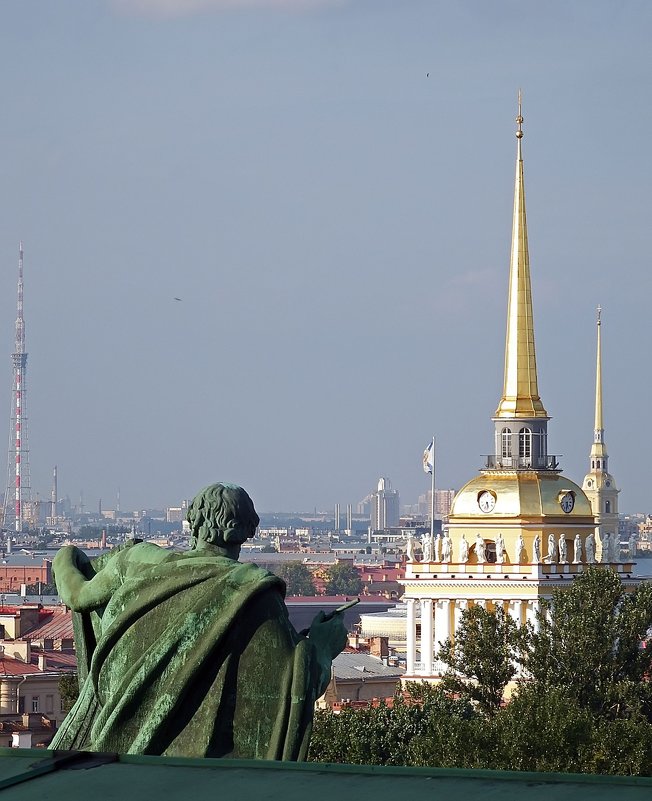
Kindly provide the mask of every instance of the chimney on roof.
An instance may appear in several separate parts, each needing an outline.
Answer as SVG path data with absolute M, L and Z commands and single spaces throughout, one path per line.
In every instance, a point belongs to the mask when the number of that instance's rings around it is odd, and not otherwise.
M 370 638 L 370 655 L 383 659 L 386 659 L 389 655 L 388 637 L 379 636 Z
M 38 658 L 37 662 L 39 670 L 45 672 L 47 669 L 47 662 L 46 655 L 42 652 L 38 654 Z

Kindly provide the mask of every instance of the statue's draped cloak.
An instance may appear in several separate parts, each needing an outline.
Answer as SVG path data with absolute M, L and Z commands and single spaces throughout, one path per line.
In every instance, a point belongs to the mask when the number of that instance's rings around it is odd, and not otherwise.
M 283 599 L 285 587 L 281 580 L 261 568 L 219 556 L 193 554 L 173 554 L 157 565 L 142 568 L 135 577 L 122 576 L 107 606 L 90 612 L 73 612 L 79 666 L 80 696 L 51 743 L 51 748 L 170 755 L 302 760 L 307 750 L 319 670 L 312 646 L 290 624 Z M 106 555 L 93 562 L 96 572 L 106 563 Z

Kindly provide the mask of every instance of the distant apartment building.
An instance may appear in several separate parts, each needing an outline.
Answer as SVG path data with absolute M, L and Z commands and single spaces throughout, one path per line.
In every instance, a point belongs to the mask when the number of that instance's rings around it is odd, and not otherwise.
M 400 503 L 398 490 L 392 490 L 390 478 L 380 477 L 377 489 L 371 496 L 370 523 L 371 530 L 380 530 L 398 526 L 400 518 Z
M 451 506 L 456 493 L 455 489 L 435 489 L 434 502 L 434 515 L 435 519 L 446 521 L 450 512 Z M 419 496 L 418 506 L 419 516 L 429 519 L 431 511 L 431 501 L 432 493 L 430 490 L 426 493 Z

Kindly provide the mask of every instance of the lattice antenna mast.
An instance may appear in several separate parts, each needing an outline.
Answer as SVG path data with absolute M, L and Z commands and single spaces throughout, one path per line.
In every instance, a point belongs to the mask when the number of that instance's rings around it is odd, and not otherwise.
M 8 453 L 8 471 L 5 498 L 3 527 L 8 528 L 13 527 L 16 532 L 22 532 L 24 520 L 24 501 L 30 501 L 30 487 L 26 409 L 27 389 L 26 383 L 27 365 L 27 354 L 25 344 L 25 326 L 23 312 L 23 244 L 21 240 L 19 247 L 17 306 L 17 314 L 15 326 L 15 349 L 12 355 L 13 375 L 10 433 Z

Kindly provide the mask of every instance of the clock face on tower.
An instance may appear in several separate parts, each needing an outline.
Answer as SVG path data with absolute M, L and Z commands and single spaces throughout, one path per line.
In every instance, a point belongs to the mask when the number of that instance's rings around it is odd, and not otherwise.
M 485 513 L 489 513 L 494 509 L 496 502 L 496 497 L 492 492 L 488 491 L 484 491 L 479 494 L 478 499 L 478 505 L 481 511 Z
M 565 492 L 561 497 L 559 502 L 563 511 L 567 514 L 573 511 L 575 500 L 573 492 Z

